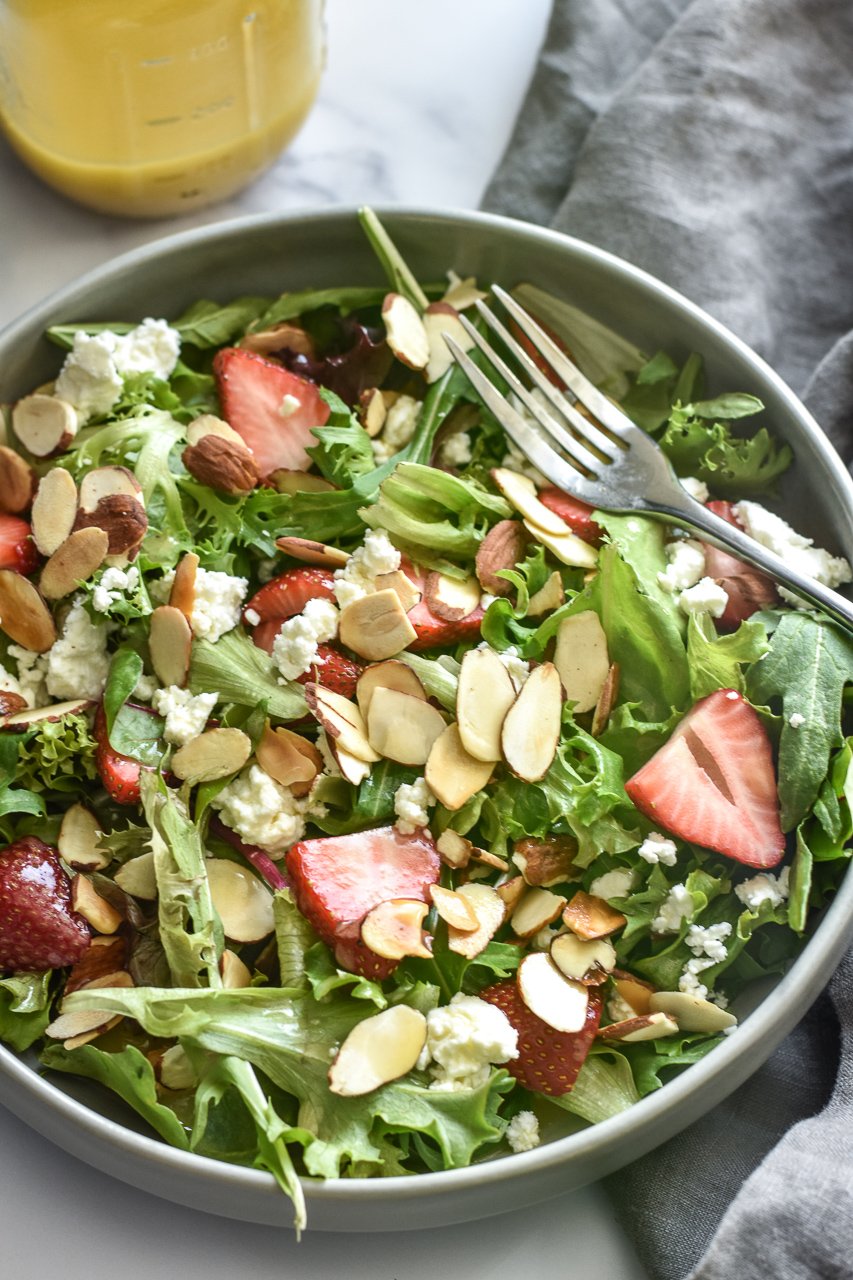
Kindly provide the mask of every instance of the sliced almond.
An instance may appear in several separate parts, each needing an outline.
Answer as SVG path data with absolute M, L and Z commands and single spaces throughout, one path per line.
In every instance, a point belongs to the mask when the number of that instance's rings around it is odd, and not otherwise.
M 394 354 L 402 363 L 415 370 L 426 369 L 430 356 L 430 347 L 428 335 L 423 321 L 417 310 L 410 301 L 400 294 L 392 292 L 386 295 L 382 305 L 382 317 L 386 332 L 388 346 Z
M 363 716 L 367 717 L 373 694 L 377 688 L 393 689 L 427 701 L 427 695 L 420 680 L 412 669 L 406 663 L 395 660 L 387 660 L 367 667 L 359 678 L 356 687 L 356 698 Z
M 448 923 L 448 949 L 470 960 L 475 958 L 484 949 L 503 923 L 504 917 L 504 902 L 492 886 L 475 883 L 467 883 L 459 887 L 456 892 L 468 902 L 477 918 L 478 926 L 474 931 L 466 929 L 461 931 Z
M 119 912 L 97 892 L 90 880 L 83 874 L 78 873 L 71 879 L 71 902 L 73 910 L 83 916 L 99 934 L 108 935 L 115 933 L 122 923 L 123 918 Z
M 355 600 L 346 605 L 340 614 L 339 631 L 341 642 L 356 653 L 372 662 L 389 658 L 405 649 L 417 637 L 415 629 L 409 620 L 398 595 L 394 589 L 384 589 Z
M 507 873 L 509 870 L 509 864 L 507 860 L 485 849 L 474 847 L 472 850 L 472 859 L 479 864 L 498 870 L 502 873 Z
M 422 599 L 422 592 L 400 568 L 377 576 L 375 580 L 376 590 L 392 589 L 397 595 L 403 609 L 407 613 Z
M 307 795 L 314 780 L 323 769 L 323 758 L 316 746 L 307 739 L 284 727 L 272 729 L 268 721 L 256 748 L 257 761 L 267 774 L 282 785 L 290 787 L 296 797 Z
M 598 562 L 598 554 L 595 548 L 581 539 L 566 526 L 566 531 L 558 535 L 540 528 L 530 520 L 525 519 L 524 524 L 533 537 L 549 550 L 560 562 L 570 567 L 576 567 L 593 570 Z
M 574 713 L 583 713 L 595 707 L 607 682 L 610 669 L 607 640 L 598 615 L 592 609 L 563 619 L 558 628 L 554 656 L 554 661 L 568 701 L 574 703 Z
M 111 860 L 110 856 L 97 845 L 101 833 L 98 819 L 93 812 L 80 803 L 74 803 L 63 816 L 57 841 L 57 848 L 64 861 L 75 870 L 93 871 L 103 869 Z
M 516 699 L 516 691 L 508 671 L 496 653 L 490 648 L 468 650 L 464 655 L 460 669 L 457 690 L 456 711 L 460 738 L 466 752 L 478 760 L 496 762 L 502 758 L 501 731 L 506 715 Z
M 585 939 L 592 939 L 605 937 L 622 928 L 627 922 L 626 917 L 614 908 L 603 898 L 578 890 L 568 903 L 563 913 L 563 922 L 578 936 Z
M 79 423 L 77 412 L 71 404 L 55 396 L 35 393 L 17 401 L 12 410 L 12 425 L 15 433 L 27 451 L 35 457 L 42 458 L 50 457 L 68 448 L 77 433 Z
M 40 653 L 46 652 L 56 640 L 57 632 L 53 618 L 40 592 L 30 581 L 14 570 L 0 568 L 0 627 L 11 640 L 22 647 Z
M 172 607 L 178 609 L 184 616 L 190 625 L 196 596 L 195 588 L 199 563 L 199 556 L 191 551 L 183 555 L 177 565 L 169 596 L 168 604 Z
M 76 1009 L 72 1012 L 62 1013 L 45 1028 L 45 1034 L 51 1038 L 65 1041 L 65 1048 L 78 1047 L 106 1031 L 111 1025 L 116 1025 L 120 1018 L 101 1011 L 94 1011 L 90 1009 Z
M 329 1072 L 329 1088 L 332 1093 L 346 1097 L 362 1096 L 406 1074 L 414 1068 L 426 1041 L 427 1025 L 423 1014 L 408 1005 L 397 1004 L 365 1019 L 352 1029 L 343 1042 Z
M 468 753 L 462 743 L 458 725 L 452 724 L 444 728 L 431 747 L 426 763 L 425 778 L 428 785 L 442 805 L 455 812 L 489 783 L 494 769 L 494 763 L 476 759 Z
M 507 500 L 525 519 L 525 523 L 530 522 L 540 531 L 556 536 L 561 536 L 570 531 L 568 525 L 556 514 L 539 501 L 534 483 L 527 477 L 506 468 L 494 468 L 491 473 L 493 482 Z
M 428 905 L 421 901 L 410 899 L 391 899 L 377 905 L 366 914 L 362 922 L 360 932 L 362 942 L 372 951 L 383 958 L 397 961 L 409 956 L 430 959 L 432 954 L 421 926 L 428 911 Z
M 680 1029 L 676 1021 L 663 1012 L 653 1012 L 648 1014 L 626 1019 L 599 1028 L 597 1035 L 603 1039 L 628 1042 L 637 1042 L 667 1037 L 678 1033 Z
M 202 414 L 187 425 L 186 439 L 188 446 L 196 446 L 205 436 L 212 435 L 236 444 L 246 445 L 241 435 L 230 426 L 227 422 L 213 414 Z
M 516 842 L 513 853 L 513 860 L 529 885 L 547 887 L 573 879 L 578 873 L 574 865 L 578 850 L 577 841 L 570 835 L 556 835 L 542 839 L 524 838 Z
M 473 908 L 464 896 L 453 890 L 434 884 L 430 888 L 431 898 L 436 911 L 440 918 L 460 932 L 472 932 L 479 927 L 480 922 Z
M 315 357 L 315 345 L 307 331 L 287 322 L 282 322 L 265 329 L 247 333 L 240 339 L 239 346 L 262 355 L 269 355 L 286 350 L 311 357 Z
M 545 952 L 533 952 L 524 957 L 519 966 L 517 974 L 518 990 L 527 1008 L 549 1026 L 562 1033 L 575 1033 L 583 1029 L 586 1019 L 589 1000 L 588 988 L 563 976 Z
M 526 616 L 531 617 L 538 617 L 552 612 L 561 607 L 565 600 L 565 592 L 559 571 L 553 571 L 543 586 L 529 598 Z
M 274 931 L 273 897 L 266 885 L 255 875 L 236 863 L 224 858 L 207 858 L 206 865 L 211 898 L 226 937 L 240 943 L 258 942 Z
M 619 664 L 613 663 L 610 667 L 604 684 L 594 710 L 591 728 L 591 736 L 596 737 L 600 736 L 606 729 L 612 709 L 617 698 L 620 679 L 620 669 Z
M 712 1034 L 723 1031 L 737 1024 L 737 1017 L 708 1000 L 684 992 L 676 991 L 663 992 L 659 991 L 650 996 L 650 1012 L 661 1013 L 675 1019 L 681 1032 Z
M 503 721 L 501 741 L 504 758 L 514 773 L 525 781 L 534 782 L 544 777 L 554 760 L 560 736 L 562 709 L 562 692 L 560 678 L 554 665 L 548 661 L 533 669 Z
M 96 527 L 78 529 L 71 533 L 45 563 L 40 578 L 40 589 L 46 600 L 58 600 L 70 594 L 83 582 L 87 581 L 103 563 L 109 550 L 109 539 L 107 533 Z
M 369 741 L 365 722 L 358 707 L 341 695 L 309 681 L 305 686 L 306 701 L 309 709 L 324 729 L 334 749 L 348 754 L 368 763 L 377 762 L 380 758 Z
M 71 534 L 77 513 L 78 497 L 76 484 L 69 472 L 60 467 L 55 467 L 40 479 L 32 507 L 32 533 L 34 542 L 42 555 L 51 556 L 58 550 Z
M 236 953 L 225 947 L 220 960 L 220 971 L 223 987 L 227 989 L 242 989 L 252 986 L 252 974 L 248 967 Z
M 591 940 L 582 940 L 569 931 L 556 936 L 551 943 L 550 952 L 551 959 L 564 976 L 587 985 L 599 985 L 605 981 L 616 965 L 616 953 L 612 944 L 605 939 Z
M 566 897 L 542 888 L 531 888 L 524 893 L 512 914 L 510 924 L 516 936 L 523 939 L 530 938 L 557 919 L 566 904 Z
M 491 528 L 478 548 L 475 565 L 477 577 L 484 590 L 496 596 L 510 597 L 514 590 L 512 584 L 504 578 L 497 576 L 500 571 L 514 569 L 525 557 L 531 538 L 522 523 L 517 520 L 507 519 L 498 522 Z
M 525 882 L 521 876 L 515 876 L 496 886 L 496 891 L 504 903 L 505 913 L 505 918 L 509 918 L 520 901 L 522 896 L 526 890 Z
M 426 381 L 431 384 L 444 375 L 453 363 L 453 357 L 444 338 L 445 333 L 449 334 L 463 350 L 469 350 L 473 345 L 473 340 L 460 322 L 456 309 L 444 299 L 428 305 L 423 316 L 423 324 L 426 330 L 429 350 L 429 357 L 425 371 Z
M 198 1076 L 184 1048 L 180 1043 L 175 1043 L 165 1050 L 159 1060 L 159 1065 L 155 1065 L 160 1084 L 165 1088 L 175 1092 L 180 1092 L 195 1088 L 198 1083 Z
M 128 468 L 117 465 L 110 465 L 95 468 L 85 474 L 80 482 L 79 503 L 82 512 L 93 513 L 103 499 L 116 495 L 122 495 L 134 498 L 140 505 L 144 502 L 141 486 L 132 471 Z
M 651 998 L 655 993 L 656 989 L 653 984 L 621 970 L 615 969 L 612 975 L 615 993 L 638 1015 L 644 1015 L 651 1012 Z
M 372 387 L 367 389 L 362 392 L 359 399 L 358 414 L 359 420 L 370 438 L 376 438 L 383 429 L 387 415 L 388 407 L 382 392 L 379 388 Z
M 337 568 L 346 565 L 350 554 L 339 549 L 310 539 L 299 537 L 281 537 L 276 540 L 276 546 L 287 555 L 304 563 Z
M 29 508 L 32 503 L 37 481 L 36 473 L 19 453 L 5 445 L 0 445 L 0 511 L 10 514 L 20 514 Z
M 304 492 L 328 492 L 334 490 L 335 486 L 321 476 L 303 471 L 288 469 L 278 469 L 271 473 L 269 480 L 277 492 L 288 494 Z
M 148 851 L 127 861 L 115 872 L 113 879 L 126 894 L 143 901 L 155 901 L 158 895 L 158 889 L 156 877 L 153 852 Z
M 445 722 L 440 712 L 421 698 L 392 689 L 376 687 L 371 697 L 367 719 L 368 738 L 371 746 L 379 755 L 402 764 L 417 766 L 425 765 L 435 742 L 446 729 Z
M 454 869 L 464 868 L 469 862 L 473 847 L 471 842 L 449 827 L 437 838 L 436 847 L 444 864 Z
M 481 594 L 479 582 L 473 577 L 458 579 L 433 571 L 428 574 L 425 584 L 425 598 L 430 611 L 438 617 L 446 621 L 455 622 L 467 617 L 479 607 Z
M 68 995 L 88 985 L 95 980 L 123 969 L 127 954 L 127 945 L 125 939 L 117 934 L 106 936 L 94 936 L 88 948 L 78 962 L 72 966 L 65 983 L 64 994 Z
M 40 722 L 57 722 L 67 716 L 80 714 L 88 710 L 92 705 L 91 701 L 86 699 L 76 699 L 53 704 L 42 708 L 29 708 L 3 716 L 0 720 L 0 729 L 7 730 L 21 730 Z
M 238 728 L 224 727 L 207 730 L 180 747 L 173 755 L 171 761 L 171 770 L 177 778 L 193 785 L 204 782 L 212 782 L 236 773 L 248 760 L 252 752 L 251 739 Z
M 443 300 L 449 303 L 458 311 L 471 307 L 479 300 L 485 300 L 488 295 L 477 287 L 476 278 L 472 276 L 464 278 L 458 277 L 453 271 L 447 273 L 450 282 L 444 296 Z
M 161 605 L 152 612 L 149 627 L 149 652 L 154 671 L 162 685 L 184 687 L 189 671 L 192 642 L 192 631 L 189 623 L 181 610 L 172 605 Z
M 332 738 L 327 738 L 329 751 L 336 762 L 343 778 L 352 784 L 357 786 L 369 777 L 371 770 L 371 764 L 352 755 L 339 747 Z

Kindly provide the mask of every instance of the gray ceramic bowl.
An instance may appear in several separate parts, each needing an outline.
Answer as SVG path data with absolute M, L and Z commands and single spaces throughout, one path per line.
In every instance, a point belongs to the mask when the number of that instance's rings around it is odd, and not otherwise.
M 678 294 L 630 265 L 580 242 L 521 223 L 472 213 L 397 211 L 379 214 L 419 279 L 440 280 L 447 269 L 510 285 L 526 279 L 576 303 L 650 352 L 663 348 L 677 358 L 695 350 L 705 356 L 711 388 L 751 391 L 764 400 L 773 430 L 791 443 L 797 459 L 782 496 L 794 524 L 822 544 L 853 558 L 853 482 L 801 403 L 771 369 L 732 334 Z M 599 1178 L 645 1153 L 691 1123 L 741 1084 L 794 1026 L 830 976 L 853 933 L 853 881 L 849 873 L 795 965 L 719 1048 L 631 1110 L 595 1127 L 572 1131 L 570 1119 L 534 1152 L 498 1157 L 464 1170 L 403 1178 L 306 1184 L 310 1229 L 334 1231 L 406 1230 L 475 1219 L 541 1201 Z M 56 374 L 57 351 L 41 337 L 46 326 L 61 321 L 139 319 L 147 315 L 172 317 L 202 295 L 224 301 L 240 294 L 275 294 L 285 289 L 381 282 L 381 272 L 352 210 L 244 219 L 180 234 L 123 256 L 48 299 L 0 335 L 0 401 L 10 400 Z M 34 1128 L 83 1160 L 141 1189 L 211 1213 L 270 1224 L 289 1224 L 290 1208 L 268 1175 L 179 1152 L 150 1137 L 110 1097 L 68 1077 L 43 1080 L 33 1064 L 0 1047 L 3 1102 Z

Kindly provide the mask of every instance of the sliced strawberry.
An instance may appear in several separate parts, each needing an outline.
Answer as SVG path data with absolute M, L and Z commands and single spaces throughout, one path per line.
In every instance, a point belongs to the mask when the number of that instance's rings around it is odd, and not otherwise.
M 249 625 L 246 618 L 247 613 L 258 615 L 261 622 L 276 622 L 278 627 L 283 621 L 302 612 L 309 599 L 324 599 L 334 602 L 334 574 L 329 570 L 318 567 L 296 567 L 287 570 L 260 588 L 245 604 L 243 614 L 244 624 Z
M 384 901 L 400 897 L 427 901 L 429 885 L 438 882 L 441 865 L 439 856 L 428 832 L 420 830 L 410 835 L 403 835 L 392 826 L 336 837 L 326 837 L 299 842 L 288 851 L 285 860 L 297 906 L 327 944 L 335 950 L 339 964 L 365 976 L 376 972 L 378 957 L 361 943 L 358 930 L 361 920 L 370 909 Z
M 558 1032 L 532 1012 L 525 1004 L 515 981 L 509 979 L 479 992 L 481 999 L 500 1008 L 518 1034 L 518 1057 L 505 1063 L 506 1070 L 529 1090 L 555 1097 L 568 1093 L 572 1089 L 593 1041 L 600 1022 L 603 999 L 600 989 L 590 988 L 585 1026 L 577 1033 Z
M 408 612 L 408 618 L 418 637 L 407 646 L 410 651 L 417 651 L 451 645 L 480 638 L 480 628 L 485 611 L 479 606 L 467 616 L 452 622 L 438 616 L 429 608 L 424 591 L 427 573 L 404 558 L 401 563 L 401 569 L 421 593 L 420 601 Z
M 94 724 L 94 735 L 97 745 L 95 755 L 95 764 L 105 790 L 116 803 L 124 805 L 138 804 L 140 799 L 140 777 L 143 766 L 139 761 L 119 753 L 110 745 L 104 708 L 101 703 L 96 714 Z
M 219 350 L 213 360 L 213 370 L 224 417 L 242 437 L 254 456 L 262 477 L 267 477 L 276 469 L 307 470 L 312 463 L 305 449 L 317 444 L 311 430 L 326 423 L 330 410 L 314 384 L 285 369 L 282 365 L 250 351 L 232 347 Z
M 0 971 L 34 970 L 40 972 L 77 963 L 90 946 L 91 934 L 85 920 L 71 909 L 70 883 L 62 868 L 57 851 L 31 835 L 15 841 L 0 854 Z
M 780 828 L 777 789 L 770 742 L 756 711 L 733 689 L 720 689 L 697 702 L 680 723 L 665 745 L 624 786 L 636 807 L 668 832 L 749 866 L 764 868 L 776 866 L 785 852 L 785 838 Z
M 31 528 L 28 522 L 14 515 L 0 513 L 0 569 L 11 569 L 25 575 L 32 573 L 38 566 L 40 558 L 31 536 Z
M 378 955 L 361 940 L 359 923 L 348 927 L 335 938 L 334 951 L 336 963 L 343 969 L 374 981 L 382 981 L 391 976 L 397 967 L 398 961 L 390 960 Z
M 538 492 L 539 501 L 561 518 L 579 538 L 593 546 L 599 546 L 604 535 L 602 528 L 593 518 L 594 508 L 554 486 L 547 486 Z
M 252 642 L 271 656 L 275 639 L 282 625 L 282 620 L 278 619 L 261 622 L 253 629 L 251 634 Z
M 720 630 L 734 630 L 755 612 L 774 605 L 779 601 L 774 581 L 769 575 L 722 550 L 707 544 L 703 544 L 705 553 L 705 573 L 724 588 L 728 596 L 727 605 L 717 624 Z M 737 528 L 743 529 L 730 502 L 717 500 L 706 503 L 707 508 Z
M 534 363 L 559 390 L 565 390 L 565 385 L 538 349 L 513 319 L 511 327 L 517 340 Z M 556 332 L 540 318 L 534 314 L 534 318 L 539 326 L 551 339 L 561 352 L 572 358 L 572 353 L 566 344 Z
M 297 682 L 304 685 L 312 681 L 348 699 L 355 697 L 356 684 L 363 671 L 362 667 L 330 646 L 321 643 L 318 647 L 318 662 L 312 665 L 308 672 L 297 677 Z

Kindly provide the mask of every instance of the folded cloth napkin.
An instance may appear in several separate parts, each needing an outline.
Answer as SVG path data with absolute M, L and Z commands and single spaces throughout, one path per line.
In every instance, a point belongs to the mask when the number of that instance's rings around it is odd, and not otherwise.
M 853 4 L 843 0 L 555 0 L 545 46 L 508 150 L 484 197 L 484 208 L 552 226 L 615 252 L 670 283 L 734 330 L 775 367 L 808 404 L 847 462 L 853 454 Z M 654 1153 L 607 1180 L 619 1213 L 654 1280 L 767 1280 L 830 1280 L 853 1277 L 853 952 L 805 1019 L 759 1072 L 727 1102 Z

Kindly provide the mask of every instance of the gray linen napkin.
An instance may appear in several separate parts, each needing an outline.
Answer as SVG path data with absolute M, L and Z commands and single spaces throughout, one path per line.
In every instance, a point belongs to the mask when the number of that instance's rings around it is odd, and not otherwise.
M 849 0 L 556 0 L 540 62 L 508 150 L 484 197 L 484 208 L 555 227 L 615 252 L 667 281 L 728 325 L 771 363 L 806 400 L 846 461 L 853 458 L 853 8 Z M 675 1139 L 607 1181 L 621 1218 L 654 1280 L 768 1280 L 831 1280 L 853 1277 L 853 952 L 803 1022 L 755 1076 L 730 1099 Z

